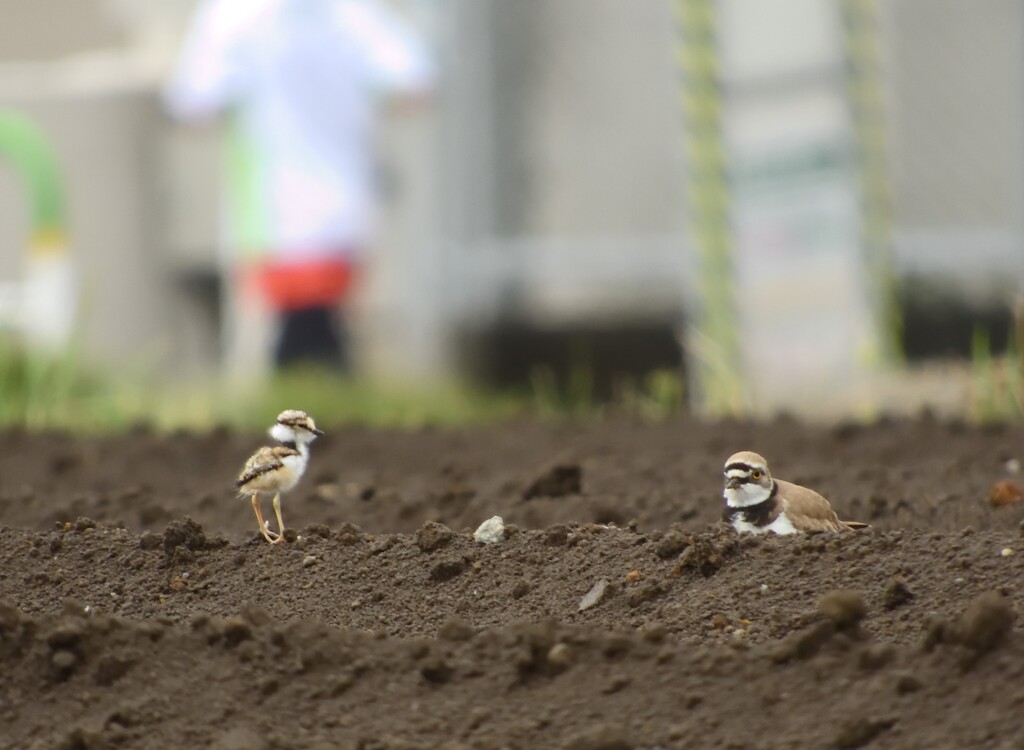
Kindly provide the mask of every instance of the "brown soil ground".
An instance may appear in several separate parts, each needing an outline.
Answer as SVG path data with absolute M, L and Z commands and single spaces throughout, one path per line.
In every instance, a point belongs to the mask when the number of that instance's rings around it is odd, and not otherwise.
M 1012 621 L 1024 608 L 1024 504 L 991 505 L 994 485 L 1012 502 L 1024 453 L 1024 426 L 977 428 L 925 419 L 821 428 L 791 422 L 707 424 L 682 420 L 653 425 L 619 418 L 584 424 L 528 422 L 467 430 L 402 432 L 344 428 L 316 442 L 308 478 L 283 500 L 285 520 L 297 529 L 286 544 L 270 546 L 259 537 L 248 501 L 234 497 L 231 481 L 261 436 L 231 434 L 157 436 L 144 430 L 103 439 L 0 433 L 0 744 L 0 748 L 434 748 L 640 748 L 723 747 L 1024 748 L 1024 642 Z M 761 451 L 779 477 L 815 487 L 831 498 L 843 517 L 871 522 L 868 531 L 798 537 L 739 537 L 719 524 L 721 464 L 741 448 Z M 507 542 L 475 544 L 471 529 L 496 513 L 509 525 Z M 592 607 L 579 606 L 595 586 L 604 590 Z

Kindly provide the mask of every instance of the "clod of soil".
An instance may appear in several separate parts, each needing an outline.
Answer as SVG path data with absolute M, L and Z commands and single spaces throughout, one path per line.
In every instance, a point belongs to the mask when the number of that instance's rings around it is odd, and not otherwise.
M 449 544 L 454 536 L 452 530 L 446 526 L 437 522 L 429 521 L 416 532 L 416 544 L 422 552 L 432 552 L 441 548 Z
M 831 620 L 838 629 L 846 629 L 857 625 L 867 614 L 867 608 L 863 598 L 857 592 L 844 590 L 830 592 L 821 598 L 819 605 L 821 613 Z
M 964 668 L 972 667 L 979 657 L 1001 645 L 1006 639 L 1011 631 L 1014 619 L 1014 613 L 1010 605 L 1003 596 L 995 592 L 987 592 L 976 597 L 970 604 L 956 619 L 951 621 L 933 616 L 930 620 L 925 634 L 924 647 L 927 652 L 942 644 L 960 645 L 969 648 L 971 653 L 960 662 Z
M 897 719 L 893 717 L 878 717 L 863 716 L 848 718 L 842 721 L 834 742 L 835 747 L 846 750 L 865 746 L 873 740 L 880 734 L 897 723 Z
M 908 586 L 906 580 L 901 577 L 893 579 L 891 583 L 886 587 L 883 598 L 883 606 L 888 610 L 894 609 L 910 602 L 914 597 L 914 595 Z
M 528 500 L 539 497 L 558 498 L 581 493 L 582 483 L 582 472 L 579 464 L 573 463 L 555 465 L 546 470 L 532 481 L 523 492 L 523 499 Z
M 205 549 L 207 545 L 206 536 L 201 526 L 190 518 L 186 516 L 183 520 L 170 522 L 163 532 L 163 546 L 165 551 L 169 553 L 179 546 L 183 546 L 192 551 Z
M 965 645 L 983 653 L 991 650 L 1003 642 L 1011 630 L 1014 619 L 1014 613 L 1008 603 L 1000 594 L 989 592 L 977 597 L 959 618 L 958 640 Z

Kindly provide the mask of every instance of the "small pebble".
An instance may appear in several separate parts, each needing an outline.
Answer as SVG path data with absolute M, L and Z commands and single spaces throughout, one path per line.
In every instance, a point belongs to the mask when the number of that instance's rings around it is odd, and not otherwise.
M 479 543 L 488 544 L 499 543 L 505 541 L 505 528 L 503 520 L 500 516 L 494 516 L 480 524 L 474 533 L 474 540 Z
M 578 607 L 578 611 L 584 611 L 593 607 L 600 603 L 605 596 L 609 585 L 608 580 L 602 579 L 596 583 L 580 601 Z
M 310 567 L 318 562 L 318 558 L 312 555 L 307 555 L 302 562 L 303 567 Z
M 571 664 L 572 656 L 570 648 L 564 643 L 557 643 L 548 651 L 547 658 L 548 663 L 557 668 L 563 669 Z
M 1014 555 L 1014 549 L 1007 547 L 1001 550 L 1000 555 L 1005 558 Z
M 1021 473 L 1021 463 L 1019 459 L 1013 458 L 1006 461 L 1005 466 L 1008 473 L 1015 475 Z

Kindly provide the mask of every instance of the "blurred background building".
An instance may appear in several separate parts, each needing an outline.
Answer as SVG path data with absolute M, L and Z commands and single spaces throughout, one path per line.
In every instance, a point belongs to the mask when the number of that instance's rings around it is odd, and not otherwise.
M 407 0 L 398 4 L 430 38 L 440 65 L 440 89 L 432 107 L 414 117 L 389 117 L 379 140 L 386 223 L 357 318 L 360 368 L 366 373 L 430 379 L 467 375 L 500 385 L 524 381 L 538 362 L 560 369 L 583 364 L 602 377 L 679 366 L 681 340 L 701 321 L 707 257 L 701 255 L 701 167 L 723 168 L 729 262 L 757 268 L 735 241 L 736 217 L 753 195 L 737 190 L 736 152 L 789 121 L 766 112 L 789 96 L 840 95 L 850 157 L 849 188 L 860 213 L 850 247 L 866 256 L 876 242 L 894 273 L 899 326 L 871 318 L 876 336 L 895 335 L 911 359 L 967 354 L 975 325 L 989 326 L 997 343 L 1007 340 L 1009 300 L 1024 286 L 1024 5 L 1014 0 L 838 0 L 769 4 L 739 0 Z M 148 361 L 175 375 L 209 373 L 225 366 L 220 340 L 222 280 L 217 265 L 218 134 L 175 125 L 161 110 L 159 95 L 193 2 L 182 0 L 0 0 L 0 109 L 27 116 L 51 144 L 64 182 L 67 246 L 78 272 L 79 327 L 84 349 L 97 361 Z M 0 288 L 12 300 L 34 230 L 29 192 L 17 172 L 0 166 Z M 695 117 L 733 118 L 743 107 L 764 112 L 719 124 L 724 142 L 693 145 Z M 756 379 L 760 350 L 740 332 L 737 347 L 745 380 Z M 849 281 L 871 316 L 879 294 L 870 271 Z M 755 279 L 729 278 L 729 304 L 742 315 L 743 289 L 758 289 Z M 714 76 L 709 102 L 687 102 L 701 73 Z M 702 30 L 711 35 L 710 61 L 693 56 Z M 779 65 L 791 47 L 807 51 L 806 64 Z M 770 349 L 775 332 L 751 334 Z M 812 5 L 823 20 L 817 27 L 806 18 Z M 729 58 L 729 43 L 744 51 L 744 59 Z

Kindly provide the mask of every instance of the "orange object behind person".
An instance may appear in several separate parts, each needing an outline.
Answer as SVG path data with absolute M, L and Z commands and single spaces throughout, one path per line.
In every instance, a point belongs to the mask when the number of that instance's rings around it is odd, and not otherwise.
M 258 287 L 270 306 L 277 311 L 291 311 L 315 307 L 334 308 L 345 300 L 351 290 L 356 273 L 355 264 L 340 258 L 324 259 L 320 258 L 301 262 L 284 262 L 272 259 L 261 264 L 256 273 Z

